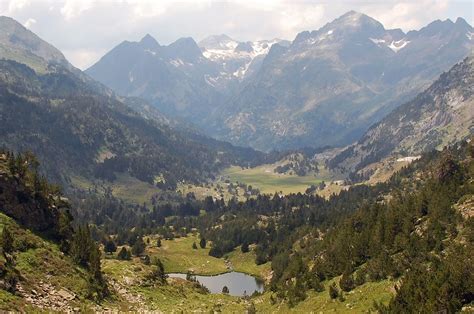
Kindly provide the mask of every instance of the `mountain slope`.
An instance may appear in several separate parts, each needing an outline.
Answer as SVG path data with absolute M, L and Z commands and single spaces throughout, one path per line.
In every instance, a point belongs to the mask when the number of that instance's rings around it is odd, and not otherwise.
M 67 181 L 68 176 L 74 174 L 90 178 L 94 176 L 111 180 L 115 178 L 115 173 L 127 173 L 143 181 L 161 184 L 172 188 L 180 180 L 195 182 L 211 176 L 219 169 L 231 163 L 238 163 L 241 157 L 247 161 L 263 156 L 251 150 L 236 148 L 224 143 L 213 141 L 202 136 L 180 133 L 156 118 L 159 113 L 154 112 L 153 117 L 145 119 L 127 106 L 132 101 L 114 96 L 110 90 L 93 81 L 78 70 L 57 64 L 53 66 L 44 59 L 41 59 L 46 66 L 47 72 L 36 72 L 27 66 L 12 60 L 0 60 L 0 135 L 0 144 L 16 151 L 32 150 L 43 162 L 45 172 L 56 180 L 62 182 Z M 153 43 L 145 40 L 143 44 L 149 46 Z M 34 41 L 41 40 L 34 36 Z M 41 58 L 39 53 L 35 58 Z M 41 41 L 44 46 L 48 45 Z
M 449 20 L 434 22 L 419 31 L 412 31 L 406 34 L 399 30 L 387 30 L 377 21 L 361 13 L 350 12 L 316 31 L 300 33 L 288 48 L 275 46 L 266 57 L 260 69 L 235 97 L 219 108 L 213 118 L 216 128 L 220 130 L 221 137 L 235 143 L 250 145 L 261 149 L 302 147 L 306 145 L 317 146 L 347 144 L 357 139 L 372 124 L 380 119 L 394 108 L 413 97 L 424 88 L 442 72 L 466 56 L 473 48 L 472 27 L 460 18 L 454 23 Z
M 426 90 L 420 94 L 413 100 L 397 108 L 380 122 L 369 129 L 359 141 L 342 152 L 329 163 L 333 166 L 342 167 L 348 170 L 358 170 L 372 163 L 380 160 L 390 155 L 395 155 L 399 157 L 418 155 L 422 152 L 452 144 L 460 140 L 467 138 L 474 133 L 474 57 L 471 55 L 442 75 Z

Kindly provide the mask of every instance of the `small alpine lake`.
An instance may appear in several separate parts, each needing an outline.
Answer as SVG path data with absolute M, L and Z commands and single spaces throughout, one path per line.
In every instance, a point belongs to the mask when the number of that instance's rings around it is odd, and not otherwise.
M 262 293 L 264 289 L 264 285 L 263 281 L 247 274 L 233 271 L 231 272 L 211 276 L 193 275 L 194 278 L 204 286 L 209 289 L 211 293 L 222 293 L 223 286 L 227 286 L 229 290 L 229 295 L 238 296 L 250 295 L 256 291 Z M 171 278 L 177 278 L 186 279 L 187 274 L 177 273 L 168 273 L 167 275 Z

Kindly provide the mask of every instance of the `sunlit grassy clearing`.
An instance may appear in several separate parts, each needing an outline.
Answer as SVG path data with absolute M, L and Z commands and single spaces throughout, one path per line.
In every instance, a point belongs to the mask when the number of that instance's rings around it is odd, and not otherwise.
M 224 178 L 228 178 L 232 182 L 239 182 L 244 183 L 258 189 L 263 193 L 269 193 L 271 194 L 276 192 L 291 193 L 297 193 L 299 192 L 304 193 L 309 186 L 320 183 L 323 180 L 312 175 L 302 176 L 274 173 L 272 165 L 264 165 L 255 168 L 245 169 L 235 166 L 225 169 L 221 174 Z

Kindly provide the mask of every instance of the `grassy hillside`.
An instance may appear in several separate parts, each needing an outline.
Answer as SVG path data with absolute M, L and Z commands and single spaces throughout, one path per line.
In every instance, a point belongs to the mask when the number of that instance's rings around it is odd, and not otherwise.
M 12 219 L 0 212 L 0 229 L 3 233 L 5 226 L 13 233 L 15 244 L 20 249 L 13 255 L 15 262 L 15 268 L 18 273 L 19 281 L 17 287 L 17 291 L 13 293 L 0 289 L 0 310 L 10 310 L 27 311 L 37 308 L 56 310 L 71 310 L 75 308 L 86 309 L 94 309 L 94 303 L 88 299 L 89 291 L 88 277 L 85 270 L 74 263 L 70 257 L 66 256 L 59 250 L 58 245 L 50 242 L 21 227 Z M 5 267 L 2 261 L 0 268 Z

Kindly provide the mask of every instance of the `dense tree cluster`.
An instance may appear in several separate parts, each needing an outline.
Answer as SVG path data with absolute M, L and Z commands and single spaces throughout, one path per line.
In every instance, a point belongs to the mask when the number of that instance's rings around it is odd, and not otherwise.
M 379 310 L 393 312 L 436 312 L 443 311 L 454 312 L 473 300 L 474 277 L 472 270 L 473 240 L 468 238 L 472 231 L 472 217 L 465 219 L 455 210 L 455 203 L 474 194 L 472 179 L 474 175 L 474 161 L 469 155 L 473 144 L 427 156 L 416 165 L 423 170 L 406 169 L 391 181 L 390 196 L 377 202 L 365 202 L 352 214 L 326 229 L 323 237 L 310 236 L 298 249 L 283 250 L 272 259 L 273 276 L 271 286 L 272 290 L 279 292 L 280 296 L 298 301 L 291 291 L 302 281 L 297 290 L 311 289 L 316 282 L 341 276 L 338 282 L 340 290 L 346 292 L 368 280 L 373 281 L 402 277 L 401 285 L 397 290 L 397 294 L 387 308 L 379 305 Z M 329 292 L 332 298 L 337 298 L 339 289 L 334 285 Z M 304 265 L 313 265 L 310 269 Z

